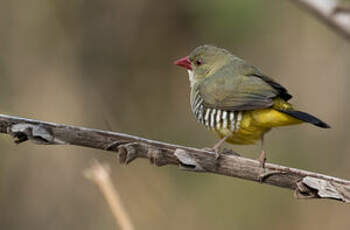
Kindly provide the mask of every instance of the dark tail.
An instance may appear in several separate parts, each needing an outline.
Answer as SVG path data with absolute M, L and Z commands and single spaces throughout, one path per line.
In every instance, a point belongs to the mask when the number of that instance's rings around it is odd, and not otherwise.
M 307 122 L 319 127 L 324 128 L 330 128 L 330 126 L 324 122 L 310 114 L 304 112 L 292 110 L 277 110 L 279 111 L 286 114 L 291 116 L 297 119 L 301 120 L 305 122 Z

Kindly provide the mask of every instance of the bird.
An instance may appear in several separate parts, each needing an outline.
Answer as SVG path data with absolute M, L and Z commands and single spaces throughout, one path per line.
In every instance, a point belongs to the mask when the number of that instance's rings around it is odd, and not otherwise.
M 201 45 L 193 50 L 189 55 L 173 62 L 175 65 L 183 67 L 188 71 L 190 86 L 190 102 L 192 113 L 198 122 L 216 133 L 220 139 L 212 148 L 215 152 L 216 160 L 221 156 L 219 150 L 224 142 L 236 145 L 245 145 L 254 144 L 260 140 L 261 146 L 261 150 L 258 159 L 262 168 L 265 168 L 266 154 L 264 150 L 264 137 L 267 132 L 276 127 L 294 125 L 305 123 L 309 123 L 322 128 L 331 128 L 328 124 L 308 113 L 296 109 L 288 102 L 292 97 L 285 87 L 249 63 L 226 50 L 212 45 Z

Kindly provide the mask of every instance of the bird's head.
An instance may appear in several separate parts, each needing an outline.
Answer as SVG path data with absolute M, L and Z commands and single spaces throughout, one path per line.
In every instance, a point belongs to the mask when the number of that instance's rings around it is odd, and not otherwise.
M 189 74 L 189 78 L 192 86 L 196 83 L 201 81 L 207 78 L 212 73 L 221 67 L 231 59 L 232 55 L 227 50 L 223 49 L 210 45 L 203 45 L 198 47 L 191 52 L 189 56 L 184 57 L 174 62 L 174 64 L 183 67 L 187 69 Z

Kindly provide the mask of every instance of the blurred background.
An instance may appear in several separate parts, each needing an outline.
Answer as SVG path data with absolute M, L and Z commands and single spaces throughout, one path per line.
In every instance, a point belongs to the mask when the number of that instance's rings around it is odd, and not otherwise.
M 217 140 L 215 136 L 197 123 L 192 116 L 189 104 L 189 87 L 187 71 L 173 65 L 173 61 L 188 54 L 196 46 L 209 43 L 225 48 L 253 64 L 285 86 L 295 96 L 291 103 L 329 123 L 333 129 L 325 130 L 308 125 L 275 129 L 267 135 L 265 147 L 269 162 L 310 170 L 349 179 L 350 147 L 349 115 L 350 79 L 350 44 L 310 15 L 286 0 L 216 0 L 171 1 L 157 0 L 108 0 L 90 1 L 2 0 L 0 10 L 0 113 L 55 122 L 117 131 L 177 144 L 198 147 L 212 146 Z M 0 229 L 114 229 L 118 228 L 104 199 L 95 185 L 81 175 L 94 158 L 111 165 L 113 181 L 136 228 L 143 229 L 349 229 L 349 206 L 327 200 L 295 200 L 291 191 L 217 175 L 188 173 L 173 167 L 154 167 L 144 160 L 138 160 L 129 166 L 120 165 L 113 153 L 71 146 L 38 146 L 28 143 L 16 146 L 8 136 L 2 135 L 0 139 Z M 256 158 L 259 152 L 259 146 L 228 146 L 247 157 Z

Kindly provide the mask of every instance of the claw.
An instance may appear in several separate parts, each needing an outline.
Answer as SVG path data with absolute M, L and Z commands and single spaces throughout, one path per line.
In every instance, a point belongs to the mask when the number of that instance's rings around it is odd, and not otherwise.
M 201 148 L 204 150 L 210 152 L 214 152 L 215 156 L 215 158 L 216 160 L 220 158 L 220 153 L 218 148 L 214 148 L 204 147 L 206 148 Z
M 219 159 L 221 154 L 220 154 L 219 150 L 221 146 L 226 140 L 229 136 L 225 136 L 225 137 L 219 140 L 218 143 L 215 144 L 211 150 L 212 151 L 216 152 L 215 153 L 215 159 L 217 160 Z
M 218 149 L 214 149 L 215 151 L 215 159 L 218 160 L 219 159 L 221 155 Z

